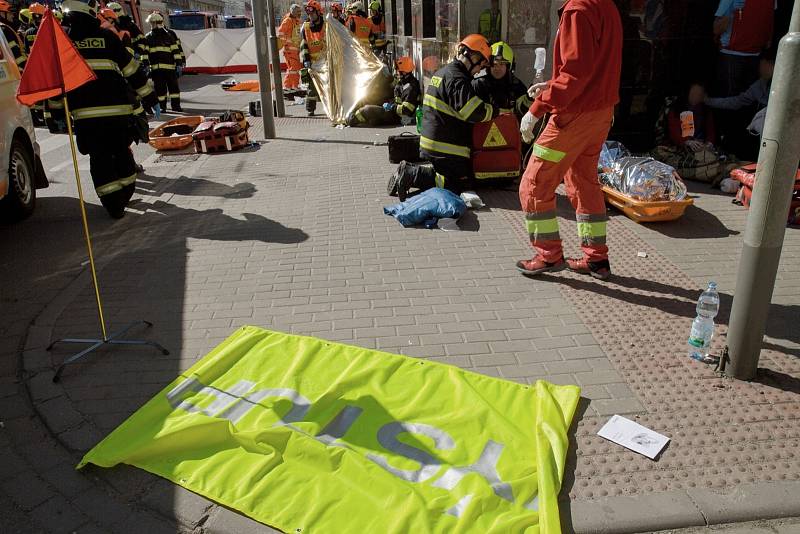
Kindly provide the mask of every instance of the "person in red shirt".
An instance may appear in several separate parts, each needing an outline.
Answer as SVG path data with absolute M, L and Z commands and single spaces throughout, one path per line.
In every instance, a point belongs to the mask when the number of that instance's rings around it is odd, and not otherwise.
M 523 141 L 532 142 L 534 125 L 547 114 L 552 114 L 533 147 L 533 154 L 521 180 L 519 194 L 527 228 L 536 255 L 531 259 L 517 262 L 517 269 L 527 276 L 566 269 L 603 280 L 610 275 L 606 237 L 606 211 L 604 197 L 597 175 L 597 165 L 601 148 L 612 123 L 614 106 L 619 100 L 622 48 L 622 25 L 619 13 L 612 0 L 567 0 L 560 10 L 560 21 L 554 48 L 553 74 L 548 82 L 532 86 L 528 93 L 535 100 L 520 124 Z M 568 197 L 575 208 L 583 258 L 565 260 L 557 222 L 555 191 L 563 179 Z

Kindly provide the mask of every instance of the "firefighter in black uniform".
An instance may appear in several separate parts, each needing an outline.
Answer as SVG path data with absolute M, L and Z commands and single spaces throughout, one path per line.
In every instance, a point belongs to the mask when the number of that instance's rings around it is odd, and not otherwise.
M 432 167 L 427 165 L 415 165 L 402 160 L 388 184 L 389 195 L 398 194 L 401 201 L 405 199 L 410 188 L 427 189 L 440 186 L 458 194 L 472 181 L 471 148 L 472 124 L 489 121 L 498 115 L 498 109 L 480 99 L 475 93 L 471 84 L 473 77 L 488 65 L 491 52 L 487 39 L 478 34 L 472 34 L 464 38 L 459 44 L 456 58 L 434 74 L 427 87 L 423 102 L 423 116 L 420 143 L 420 156 L 432 162 Z
M 31 25 L 22 36 L 27 56 L 30 55 L 38 32 L 39 26 L 43 17 L 47 10 L 45 6 L 37 2 L 31 4 L 28 8 L 31 15 Z M 44 102 L 38 102 L 30 106 L 31 116 L 35 126 L 45 126 L 44 109 Z
M 133 140 L 142 140 L 133 113 L 135 101 L 128 93 L 132 90 L 149 106 L 155 105 L 155 94 L 139 62 L 131 56 L 114 33 L 101 27 L 97 18 L 98 5 L 96 0 L 64 0 L 63 5 L 66 12 L 63 25 L 79 52 L 95 73 L 97 79 L 69 92 L 67 99 L 74 122 L 74 129 L 79 151 L 90 156 L 90 171 L 96 192 L 102 204 L 113 218 L 121 218 L 135 189 L 136 165 L 129 146 Z M 48 105 L 58 130 L 64 130 L 64 110 L 62 100 L 49 100 Z
M 130 38 L 131 52 L 135 59 L 139 60 L 146 54 L 146 50 L 144 46 L 145 37 L 141 29 L 137 26 L 133 20 L 124 10 L 121 4 L 114 2 L 107 4 L 107 8 L 111 9 L 117 16 L 117 21 L 116 25 L 119 30 L 127 32 Z
M 472 85 L 477 95 L 483 100 L 499 108 L 500 113 L 514 113 L 520 121 L 532 104 L 532 100 L 528 97 L 527 86 L 514 75 L 514 54 L 512 48 L 505 43 L 501 41 L 491 45 L 492 55 L 489 68 L 484 76 L 474 79 Z
M 169 99 L 172 110 L 178 112 L 182 112 L 180 101 L 180 89 L 178 83 L 178 77 L 183 65 L 183 55 L 174 33 L 164 28 L 164 18 L 159 12 L 153 12 L 147 17 L 147 22 L 151 25 L 152 29 L 145 37 L 146 58 L 150 69 L 150 76 L 153 81 L 161 109 L 166 110 L 167 99 Z
M 27 55 L 25 52 L 22 39 L 19 34 L 15 31 L 15 25 L 14 16 L 9 3 L 5 0 L 0 0 L 0 27 L 14 57 L 14 61 L 21 72 L 24 68 L 27 60 Z
M 30 55 L 42 19 L 48 8 L 37 2 L 33 2 L 28 8 L 31 18 L 31 23 L 29 28 L 25 31 L 23 39 L 25 43 L 26 53 Z
M 395 62 L 394 100 L 381 106 L 371 105 L 363 106 L 349 116 L 347 122 L 349 126 L 386 126 L 390 125 L 411 124 L 415 121 L 417 107 L 420 103 L 421 90 L 419 82 L 414 75 L 415 66 L 411 57 L 405 56 L 397 58 Z

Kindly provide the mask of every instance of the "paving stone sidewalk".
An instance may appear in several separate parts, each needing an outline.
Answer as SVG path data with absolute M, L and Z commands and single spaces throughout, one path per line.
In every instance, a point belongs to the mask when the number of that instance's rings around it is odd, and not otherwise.
M 143 317 L 156 325 L 135 334 L 159 341 L 173 351 L 168 357 L 149 350 L 129 349 L 100 354 L 67 369 L 61 384 L 52 385 L 52 368 L 70 353 L 67 349 L 43 350 L 52 338 L 95 335 L 96 313 L 87 277 L 73 268 L 20 310 L 21 320 L 6 328 L 4 352 L 22 354 L 21 383 L 12 379 L 16 368 L 4 361 L 4 427 L 0 444 L 16 456 L 0 470 L 0 486 L 12 499 L 21 526 L 29 515 L 52 522 L 45 529 L 128 533 L 134 518 L 156 532 L 267 532 L 271 530 L 160 479 L 131 468 L 71 470 L 79 457 L 159 390 L 242 324 L 251 324 L 439 361 L 524 383 L 540 379 L 581 385 L 584 399 L 576 418 L 563 493 L 565 532 L 633 532 L 799 515 L 800 371 L 800 230 L 788 230 L 759 380 L 751 384 L 727 381 L 686 357 L 684 346 L 697 295 L 709 278 L 718 280 L 723 296 L 720 323 L 725 331 L 746 210 L 699 184 L 697 206 L 678 222 L 640 226 L 614 212 L 608 229 L 615 276 L 606 283 L 566 274 L 531 280 L 517 274 L 514 261 L 530 254 L 514 189 L 480 192 L 489 207 L 466 215 L 461 233 L 402 228 L 380 208 L 395 201 L 386 197 L 385 182 L 393 168 L 386 160 L 386 129 L 334 129 L 322 118 L 291 117 L 277 120 L 279 139 L 233 154 L 149 158 L 134 208 L 97 243 L 107 318 L 116 327 Z M 656 463 L 597 438 L 597 428 L 613 413 L 625 414 L 674 439 Z M 574 221 L 566 202 L 560 204 L 562 234 L 569 251 L 578 252 Z

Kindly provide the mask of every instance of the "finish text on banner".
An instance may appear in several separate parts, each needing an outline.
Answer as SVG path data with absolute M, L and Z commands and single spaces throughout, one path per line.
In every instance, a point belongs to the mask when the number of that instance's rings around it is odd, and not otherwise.
M 442 364 L 247 326 L 240 329 L 160 392 L 94 448 L 83 459 L 78 467 L 91 463 L 107 468 L 122 463 L 137 466 L 286 532 L 321 533 L 452 533 L 560 533 L 557 502 L 568 444 L 567 432 L 579 399 L 577 386 L 558 386 L 541 381 L 532 386 L 505 381 Z

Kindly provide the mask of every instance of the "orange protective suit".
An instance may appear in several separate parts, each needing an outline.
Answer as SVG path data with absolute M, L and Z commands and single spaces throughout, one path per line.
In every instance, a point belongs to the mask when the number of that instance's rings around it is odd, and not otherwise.
M 536 118 L 552 112 L 547 125 L 533 147 L 533 153 L 520 184 L 520 199 L 532 245 L 543 260 L 549 263 L 561 262 L 563 254 L 556 215 L 555 191 L 563 179 L 568 196 L 575 209 L 582 251 L 589 262 L 602 262 L 608 259 L 606 240 L 606 211 L 603 193 L 597 175 L 598 158 L 612 122 L 614 105 L 618 102 L 622 44 L 622 26 L 618 10 L 612 0 L 567 0 L 561 8 L 559 28 L 554 45 L 553 75 L 544 91 L 533 102 L 529 112 Z
M 297 88 L 300 83 L 300 70 L 302 66 L 300 59 L 300 30 L 303 22 L 298 18 L 294 18 L 287 14 L 283 19 L 278 29 L 278 35 L 283 45 L 283 50 L 284 58 L 287 64 L 287 71 L 283 83 L 284 89 L 290 89 Z

